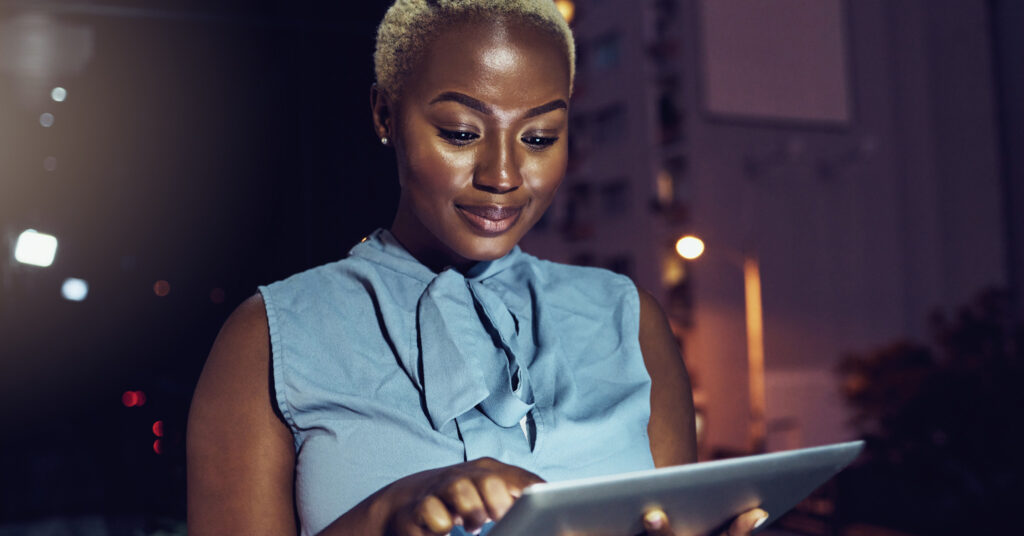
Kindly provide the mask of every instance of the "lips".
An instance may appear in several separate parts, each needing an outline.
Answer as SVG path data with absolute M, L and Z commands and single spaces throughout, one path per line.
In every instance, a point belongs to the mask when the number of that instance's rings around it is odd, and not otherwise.
M 467 222 L 481 233 L 491 235 L 503 233 L 515 224 L 522 212 L 522 206 L 482 205 L 456 205 L 456 207 Z

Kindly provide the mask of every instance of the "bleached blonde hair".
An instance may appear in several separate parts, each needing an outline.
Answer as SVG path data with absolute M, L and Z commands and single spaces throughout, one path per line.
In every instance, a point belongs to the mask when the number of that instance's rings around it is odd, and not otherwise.
M 564 43 L 569 64 L 570 88 L 575 74 L 575 45 L 571 30 L 552 0 L 396 0 L 386 13 L 378 29 L 374 57 L 377 86 L 393 96 L 398 96 L 407 77 L 431 40 L 449 24 L 469 16 L 483 17 L 514 18 L 551 33 Z

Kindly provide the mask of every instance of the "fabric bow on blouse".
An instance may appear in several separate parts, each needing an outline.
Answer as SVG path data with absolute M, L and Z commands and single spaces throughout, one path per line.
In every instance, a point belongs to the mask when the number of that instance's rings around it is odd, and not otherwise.
M 488 445 L 494 443 L 493 432 L 475 421 L 481 414 L 501 428 L 513 430 L 524 441 L 519 424 L 534 406 L 535 402 L 527 364 L 536 351 L 531 338 L 519 336 L 519 320 L 491 284 L 494 277 L 517 264 L 523 254 L 517 246 L 507 255 L 497 260 L 477 263 L 465 275 L 450 267 L 436 274 L 414 259 L 388 231 L 378 230 L 371 239 L 353 249 L 352 254 L 369 258 L 420 282 L 423 286 L 415 305 L 415 352 L 399 352 L 406 372 L 419 381 L 426 412 L 434 429 L 443 432 L 454 422 L 466 446 L 467 459 L 489 452 Z

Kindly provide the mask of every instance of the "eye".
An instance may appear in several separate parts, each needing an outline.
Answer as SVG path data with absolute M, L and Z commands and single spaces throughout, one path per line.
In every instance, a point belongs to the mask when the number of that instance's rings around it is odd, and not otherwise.
M 523 143 L 536 149 L 542 149 L 551 146 L 560 139 L 557 137 L 529 136 L 525 136 L 521 138 Z
M 454 145 L 461 146 L 466 145 L 479 138 L 480 136 L 476 133 L 465 131 L 439 129 L 439 136 L 446 141 Z

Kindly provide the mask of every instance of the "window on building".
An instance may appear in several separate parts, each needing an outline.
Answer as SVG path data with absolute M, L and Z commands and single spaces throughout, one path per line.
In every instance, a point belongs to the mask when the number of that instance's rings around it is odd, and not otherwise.
M 656 204 L 658 208 L 672 219 L 679 222 L 687 221 L 689 203 L 691 194 L 688 176 L 688 167 L 689 163 L 687 157 L 682 154 L 665 160 L 656 178 Z
M 573 114 L 570 120 L 570 134 L 569 139 L 567 171 L 575 171 L 585 158 L 587 147 L 589 140 L 589 123 L 586 116 L 581 114 Z
M 602 213 L 611 216 L 618 216 L 627 213 L 629 208 L 630 196 L 629 182 L 625 178 L 613 180 L 602 186 L 600 192 Z
M 594 114 L 593 121 L 592 137 L 596 144 L 604 144 L 609 142 L 620 141 L 626 134 L 626 121 L 625 108 L 622 103 L 617 103 L 601 109 Z
M 594 234 L 593 201 L 593 189 L 589 183 L 578 183 L 570 186 L 565 206 L 564 232 L 568 240 L 580 240 L 588 238 Z
M 591 61 L 595 71 L 607 70 L 615 67 L 619 63 L 621 54 L 621 39 L 617 33 L 609 33 L 598 38 L 594 43 Z
M 685 139 L 685 112 L 680 104 L 681 92 L 678 84 L 673 78 L 663 82 L 659 90 L 658 105 L 658 120 L 661 142 L 664 144 L 677 142 Z

